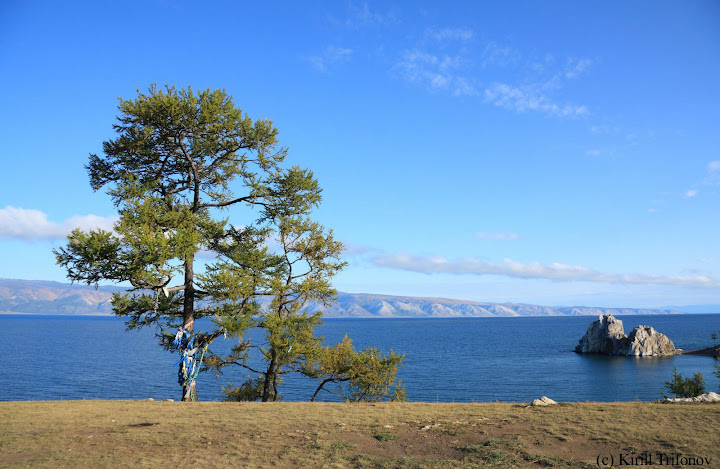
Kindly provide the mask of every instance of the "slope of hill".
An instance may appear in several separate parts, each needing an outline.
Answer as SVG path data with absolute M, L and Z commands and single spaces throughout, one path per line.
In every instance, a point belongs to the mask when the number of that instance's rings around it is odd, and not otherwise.
M 501 304 L 450 299 L 410 297 L 370 294 L 357 294 L 340 292 L 336 303 L 329 308 L 320 308 L 316 305 L 310 305 L 309 310 L 322 309 L 325 317 L 354 318 L 429 318 L 452 317 L 501 317 L 524 316 L 575 316 L 609 314 L 618 315 L 641 314 L 678 314 L 683 312 L 675 309 L 647 309 L 571 306 L 555 307 L 510 303 Z M 83 285 L 73 285 L 59 282 L 6 279 L 0 279 L 0 312 L 60 315 L 111 315 L 111 294 L 123 288 L 114 286 L 102 286 L 97 289 Z
M 678 314 L 682 311 L 626 308 L 610 308 L 575 306 L 556 307 L 511 303 L 504 304 L 437 298 L 404 297 L 384 295 L 339 293 L 337 303 L 323 311 L 326 317 L 395 317 L 418 318 L 443 317 L 501 317 L 524 316 L 573 316 L 611 314 L 616 315 L 643 314 Z
M 688 314 L 715 314 L 720 313 L 720 304 L 704 304 L 702 305 L 697 305 L 675 306 L 676 305 L 668 306 L 663 306 L 662 309 L 670 309 L 682 311 Z
M 51 281 L 38 281 L 7 279 L 0 279 L 0 312 L 9 312 L 39 314 L 74 314 L 81 315 L 104 314 L 111 314 L 110 300 L 112 293 L 122 288 L 111 286 L 102 286 L 97 289 L 82 285 L 74 285 Z

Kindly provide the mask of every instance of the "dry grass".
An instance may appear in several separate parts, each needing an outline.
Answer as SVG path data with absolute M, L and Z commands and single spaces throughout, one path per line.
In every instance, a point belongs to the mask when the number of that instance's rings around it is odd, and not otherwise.
M 5 467 L 333 467 L 387 468 L 450 467 L 596 467 L 598 454 L 614 456 L 617 466 L 619 455 L 636 456 L 645 451 L 713 458 L 709 467 L 720 467 L 720 405 L 708 404 L 675 405 L 648 403 L 577 403 L 543 408 L 512 404 L 435 404 L 411 403 L 353 404 L 310 403 L 180 403 L 137 401 L 62 401 L 54 402 L 0 402 L 0 466 Z

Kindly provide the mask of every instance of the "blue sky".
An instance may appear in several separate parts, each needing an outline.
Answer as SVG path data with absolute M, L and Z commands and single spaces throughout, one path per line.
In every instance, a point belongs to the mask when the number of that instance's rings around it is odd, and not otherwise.
M 1 172 L 0 199 L 0 277 L 65 281 L 51 253 L 72 227 L 110 226 L 115 212 L 106 194 L 92 192 L 84 167 L 89 153 L 100 153 L 102 141 L 112 138 L 118 97 L 129 99 L 152 83 L 226 89 L 249 116 L 274 120 L 282 144 L 290 148 L 287 162 L 312 169 L 324 190 L 324 201 L 316 217 L 346 243 L 349 266 L 334 282 L 341 291 L 562 305 L 625 306 L 720 303 L 720 85 L 720 3 L 714 1 L 300 2 L 149 2 L 54 2 L 8 1 L 0 3 L 0 84 L 4 91 L 0 127 Z M 231 221 L 242 225 L 242 211 Z

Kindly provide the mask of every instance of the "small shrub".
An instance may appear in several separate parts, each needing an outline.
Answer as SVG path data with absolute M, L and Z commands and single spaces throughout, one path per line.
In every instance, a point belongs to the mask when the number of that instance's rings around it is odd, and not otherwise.
M 385 441 L 389 441 L 399 438 L 397 437 L 399 436 L 388 433 L 378 433 L 380 434 L 375 434 L 374 436 L 377 440 L 385 442 Z
M 702 373 L 695 373 L 693 378 L 684 378 L 675 367 L 672 379 L 664 383 L 665 388 L 677 397 L 684 398 L 689 398 L 699 396 L 705 392 L 705 388 L 704 377 Z M 666 399 L 668 397 L 662 390 L 661 393 Z

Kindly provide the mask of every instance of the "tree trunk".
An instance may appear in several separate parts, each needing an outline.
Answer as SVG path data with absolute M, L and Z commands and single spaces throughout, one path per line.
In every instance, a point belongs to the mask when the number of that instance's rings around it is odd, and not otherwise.
M 328 382 L 331 382 L 335 380 L 332 378 L 327 378 L 322 381 L 322 382 L 316 389 L 310 401 L 314 402 L 316 398 L 319 393 Z
M 193 280 L 194 274 L 193 269 L 194 255 L 190 254 L 186 257 L 185 264 L 185 288 L 183 292 L 183 327 L 192 335 L 194 331 L 194 285 Z M 185 386 L 183 386 L 182 401 L 198 401 L 195 379 L 192 382 Z M 183 368 L 186 365 L 182 364 Z
M 274 349 L 271 353 L 271 358 L 270 363 L 265 374 L 265 378 L 263 388 L 262 402 L 268 402 L 270 398 L 270 391 L 271 385 L 275 382 L 276 366 L 276 355 Z M 278 392 L 274 389 L 275 394 Z
M 183 396 L 182 401 L 191 402 L 198 401 L 196 387 L 196 383 L 194 379 L 189 386 L 183 386 Z

